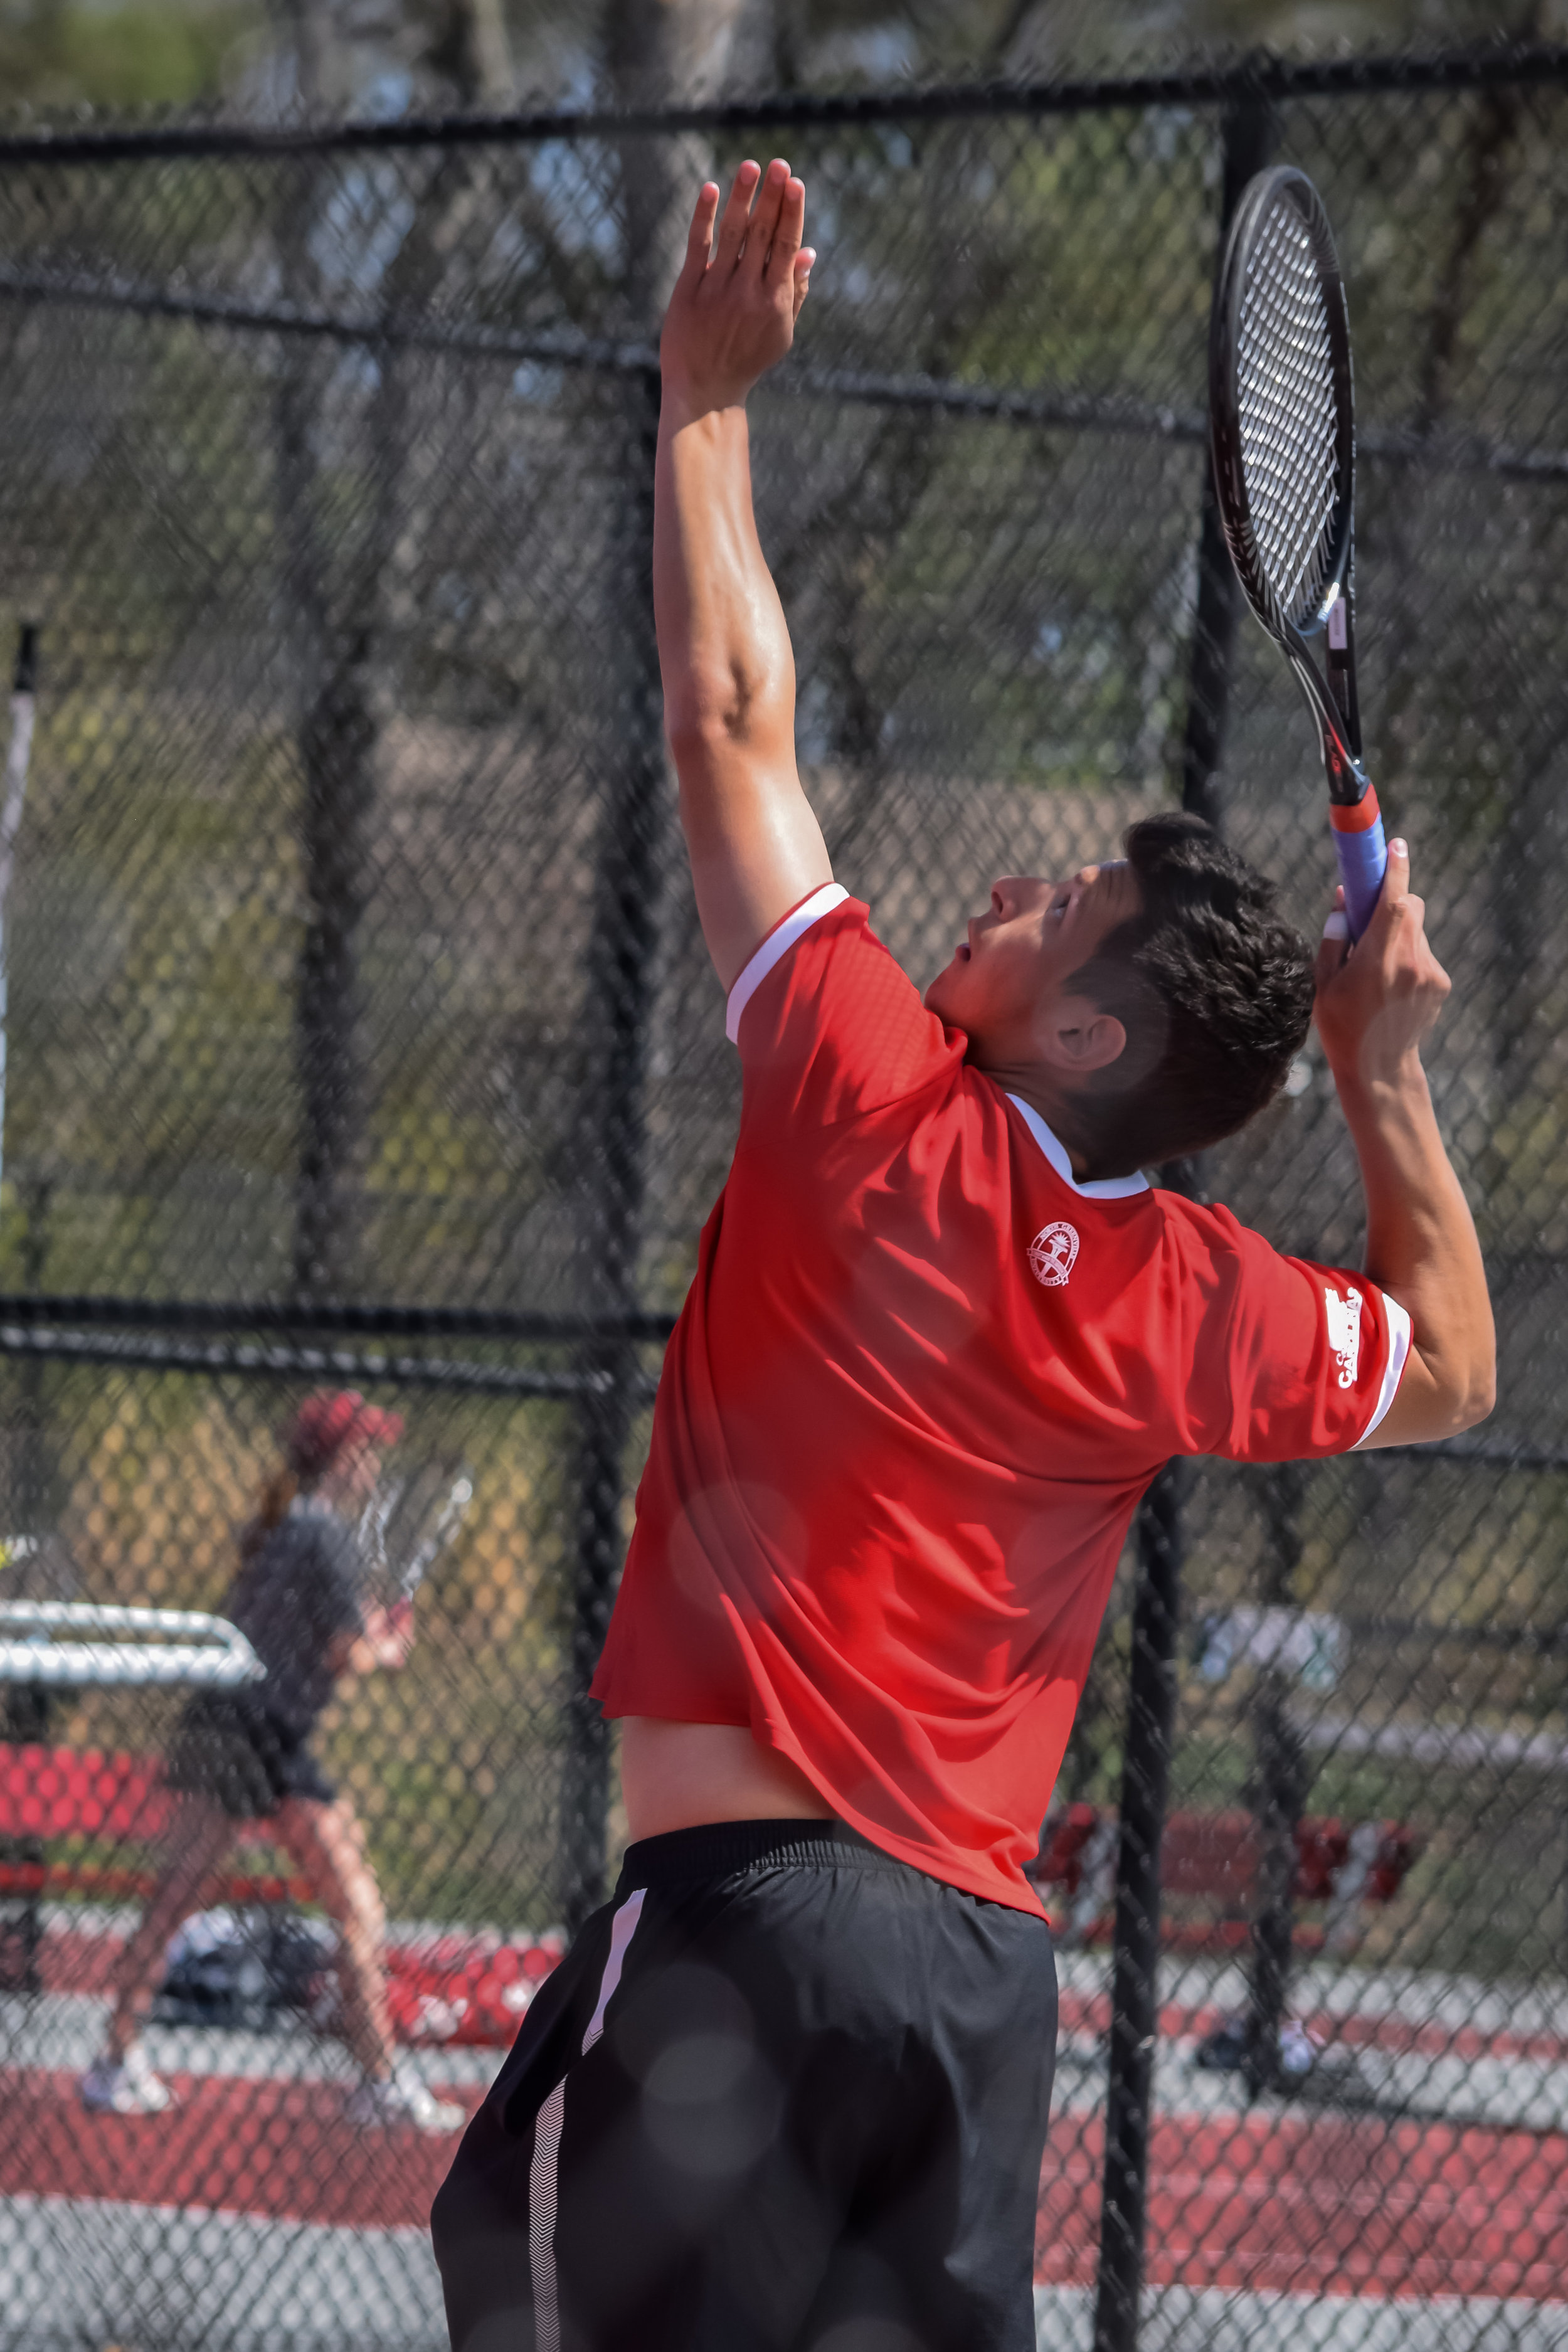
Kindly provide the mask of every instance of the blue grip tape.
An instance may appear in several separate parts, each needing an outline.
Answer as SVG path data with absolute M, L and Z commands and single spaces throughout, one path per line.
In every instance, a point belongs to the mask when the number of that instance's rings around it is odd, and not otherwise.
M 1332 832 L 1341 878 L 1344 888 L 1346 910 L 1352 940 L 1360 939 L 1369 925 L 1380 897 L 1387 859 L 1384 828 L 1380 815 L 1367 829 L 1354 833 Z

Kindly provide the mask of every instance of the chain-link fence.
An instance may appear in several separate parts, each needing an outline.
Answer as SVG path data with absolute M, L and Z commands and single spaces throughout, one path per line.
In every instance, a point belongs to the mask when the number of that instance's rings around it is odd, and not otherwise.
M 1346 259 L 1363 426 L 1361 618 L 1369 761 L 1457 986 L 1432 1066 L 1439 1112 L 1479 1220 L 1500 1320 L 1502 1404 L 1476 1441 L 1268 1472 L 1196 1465 L 1160 1482 L 1131 1547 L 1040 1856 L 1061 1948 L 1064 2034 L 1037 2245 L 1041 2342 L 1089 2347 L 1273 2345 L 1542 2351 L 1568 2336 L 1568 1533 L 1563 1185 L 1568 608 L 1568 60 L 1248 72 L 1110 90 L 935 95 L 652 121 L 390 127 L 270 139 L 207 132 L 0 142 L 0 621 L 41 626 L 37 723 L 4 915 L 8 994 L 0 1214 L 0 1412 L 9 1599 L 219 1611 L 286 1420 L 310 1391 L 355 1387 L 406 1421 L 353 1538 L 374 1591 L 424 1571 L 409 1663 L 344 1684 L 319 1746 L 363 1831 L 386 1912 L 389 2005 L 407 2080 L 471 2108 L 561 1937 L 600 1895 L 617 1840 L 609 1743 L 584 1694 L 613 1591 L 658 1356 L 732 1138 L 736 1088 L 663 772 L 647 581 L 658 298 L 696 176 L 775 144 L 805 175 L 820 263 L 796 355 L 753 404 L 759 508 L 798 650 L 801 745 L 838 872 L 922 979 L 997 870 L 1058 870 L 1184 792 L 1319 920 L 1331 876 L 1310 728 L 1205 535 L 1204 352 L 1225 191 L 1270 153 L 1311 172 Z M 11 1650 L 4 1776 L 0 2345 L 411 2347 L 442 2340 L 424 2219 L 450 2138 L 348 2119 L 343 1960 L 292 1854 L 240 1836 L 165 1976 L 147 2047 L 181 2099 L 164 2116 L 84 2116 L 76 2099 L 167 1822 L 157 1768 L 189 1693 L 149 1678 L 42 1683 Z M 1283 1247 L 1355 1260 L 1360 1192 L 1326 1070 L 1310 1045 L 1280 1102 L 1198 1178 Z

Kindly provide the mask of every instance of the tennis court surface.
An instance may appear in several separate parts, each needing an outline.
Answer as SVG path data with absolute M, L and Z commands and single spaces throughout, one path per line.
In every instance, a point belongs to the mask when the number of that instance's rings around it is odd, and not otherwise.
M 1319 2078 L 1303 2096 L 1242 2103 L 1235 2081 L 1195 2063 L 1200 2039 L 1244 1990 L 1237 1971 L 1216 1965 L 1200 1988 L 1190 1960 L 1181 1968 L 1183 1999 L 1164 2003 L 1150 2172 L 1148 2325 L 1168 2344 L 1547 2347 L 1568 2331 L 1568 2000 L 1509 2005 L 1507 2026 L 1486 2024 L 1504 2006 L 1473 1983 L 1335 1969 L 1305 1979 L 1300 2013 L 1321 2049 Z M 349 2074 L 341 2051 L 309 2033 L 153 2028 L 150 2048 L 180 2102 L 167 2118 L 86 2118 L 76 2102 L 76 2077 L 95 2051 L 107 2005 L 99 1990 L 120 1943 L 112 1914 L 86 1932 L 59 1907 L 45 1945 L 46 1981 L 79 1988 L 4 2000 L 8 2123 L 0 2168 L 0 2309 L 39 2316 L 3 2339 L 18 2349 L 89 2336 L 250 2345 L 334 2343 L 338 2321 L 321 2302 L 352 2287 L 366 2343 L 418 2348 L 444 2342 L 425 2221 L 450 2144 L 405 2129 L 367 2135 L 340 2113 Z M 1036 2269 L 1041 2345 L 1089 2346 L 1098 2242 L 1108 2002 L 1103 1961 L 1081 1954 L 1063 1959 L 1061 2042 L 1051 2144 L 1042 2178 Z M 495 2071 L 497 2053 L 472 2047 L 422 2052 L 425 2078 L 471 2110 Z

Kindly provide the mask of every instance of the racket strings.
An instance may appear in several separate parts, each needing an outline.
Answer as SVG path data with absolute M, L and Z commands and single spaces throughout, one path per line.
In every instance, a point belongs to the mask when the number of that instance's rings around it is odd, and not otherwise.
M 1240 324 L 1237 379 L 1242 466 L 1253 532 L 1262 575 L 1283 616 L 1298 626 L 1318 610 L 1331 569 L 1337 478 L 1337 412 L 1329 317 L 1309 229 L 1295 205 L 1282 202 L 1270 209 L 1249 259 Z

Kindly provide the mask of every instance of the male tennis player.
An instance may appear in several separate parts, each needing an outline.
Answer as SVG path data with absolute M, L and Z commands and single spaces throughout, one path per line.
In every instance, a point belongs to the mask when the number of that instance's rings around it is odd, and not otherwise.
M 752 520 L 745 396 L 788 347 L 808 280 L 802 186 L 779 161 L 702 194 L 664 331 L 654 580 L 667 712 L 700 912 L 744 1071 L 740 1139 L 664 1369 L 633 1546 L 595 1691 L 622 1728 L 622 1779 L 632 1841 L 617 1890 L 542 1991 L 437 2199 L 433 2221 L 457 2352 L 1023 2352 L 1034 2344 L 1030 2257 L 1056 2024 L 1050 1935 L 1023 1868 L 1033 1853 L 1131 1514 L 1159 1465 L 1178 1453 L 1267 1462 L 1447 1435 L 1489 1409 L 1494 1345 L 1477 1237 L 1435 1124 L 1417 1051 L 1447 992 L 1396 843 L 1379 915 L 1353 952 L 1328 935 L 1316 968 L 1318 1028 L 1360 1156 L 1369 1225 L 1364 1273 L 1284 1258 L 1227 1214 L 1150 1188 L 1139 1169 L 1232 1134 L 1276 1092 L 1306 1033 L 1314 991 L 1307 949 L 1271 913 L 1272 891 L 1195 822 L 1174 814 L 1133 827 L 1123 856 L 1057 881 L 1004 877 L 922 1001 L 833 876 L 795 764 L 791 646 Z

